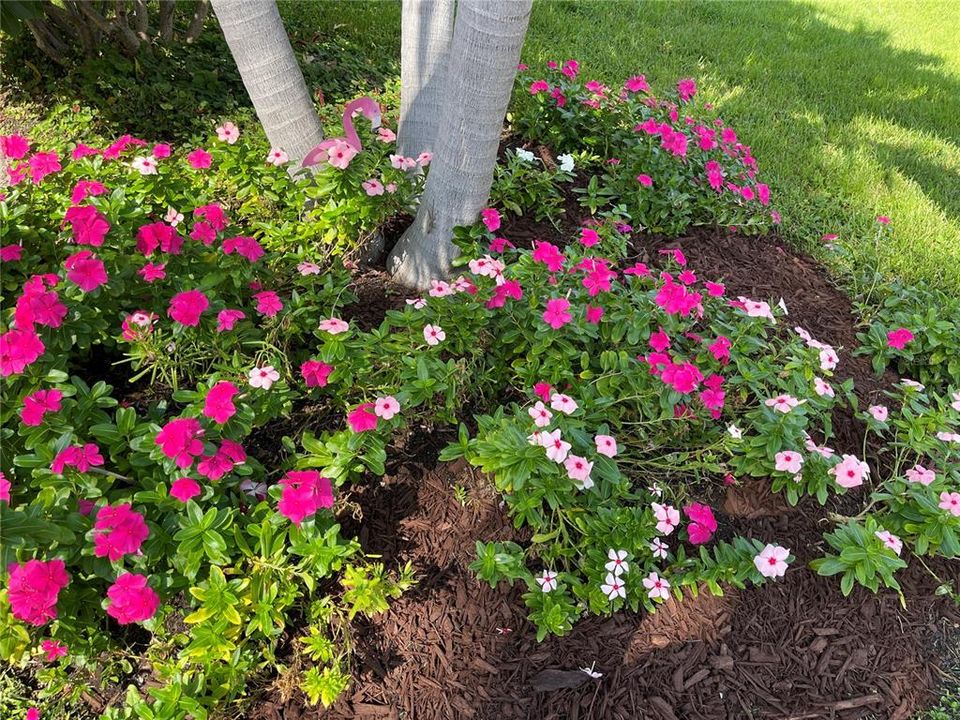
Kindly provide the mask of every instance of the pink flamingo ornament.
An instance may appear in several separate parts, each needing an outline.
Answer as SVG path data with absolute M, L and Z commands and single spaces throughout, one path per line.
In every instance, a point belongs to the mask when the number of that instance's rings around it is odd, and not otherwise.
M 361 143 L 353 124 L 353 117 L 356 112 L 360 112 L 371 121 L 373 129 L 379 128 L 381 121 L 381 115 L 380 108 L 377 102 L 368 96 L 364 96 L 346 104 L 343 115 L 343 126 L 346 135 L 342 138 L 328 138 L 311 150 L 302 161 L 302 167 L 309 167 L 317 164 L 325 159 L 329 148 L 340 142 L 345 142 L 358 152 L 362 149 Z

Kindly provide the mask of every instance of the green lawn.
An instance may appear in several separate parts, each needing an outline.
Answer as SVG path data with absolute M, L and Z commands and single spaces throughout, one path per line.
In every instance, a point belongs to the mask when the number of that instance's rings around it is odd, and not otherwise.
M 775 188 L 787 236 L 810 249 L 824 233 L 836 233 L 854 244 L 871 237 L 875 215 L 891 215 L 895 229 L 890 244 L 880 250 L 880 268 L 910 281 L 927 280 L 960 295 L 960 41 L 960 3 L 947 2 L 722 2 L 692 3 L 601 0 L 593 2 L 537 2 L 531 21 L 523 59 L 532 65 L 551 59 L 578 58 L 587 74 L 612 84 L 635 72 L 644 72 L 656 90 L 666 89 L 682 76 L 696 77 L 702 100 L 714 103 L 754 151 L 768 180 Z M 347 3 L 348 12 L 338 12 L 338 5 L 297 2 L 284 7 L 289 26 L 344 33 L 382 54 L 396 54 L 399 44 L 399 11 L 395 3 Z

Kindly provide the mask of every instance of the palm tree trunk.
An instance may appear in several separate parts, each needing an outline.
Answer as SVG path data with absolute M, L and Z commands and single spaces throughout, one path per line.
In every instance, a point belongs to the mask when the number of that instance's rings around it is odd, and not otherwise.
M 443 86 L 454 23 L 454 0 L 403 0 L 402 8 L 401 93 L 400 120 L 398 136 L 398 147 L 401 154 L 415 157 L 422 151 L 433 151 L 442 107 Z
M 431 280 L 447 274 L 457 251 L 451 240 L 453 227 L 473 223 L 487 200 L 492 181 L 504 115 L 509 101 L 533 0 L 459 0 L 448 67 L 445 73 L 443 103 L 438 130 L 436 151 L 416 219 L 401 238 L 388 259 L 388 267 L 396 281 L 423 289 Z
M 287 153 L 294 167 L 298 166 L 303 157 L 323 139 L 321 126 L 302 74 L 282 23 L 275 0 L 213 0 L 212 5 L 240 74 L 261 123 L 272 146 L 283 148 Z

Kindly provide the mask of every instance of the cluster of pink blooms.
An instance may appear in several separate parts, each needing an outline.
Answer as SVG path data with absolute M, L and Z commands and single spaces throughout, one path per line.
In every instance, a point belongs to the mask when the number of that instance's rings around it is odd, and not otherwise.
M 347 417 L 348 424 L 353 432 L 358 433 L 376 430 L 380 419 L 389 421 L 400 412 L 400 403 L 392 394 L 377 398 L 375 402 L 362 403 L 349 413 Z
M 333 496 L 332 485 L 329 479 L 321 476 L 319 472 L 314 470 L 303 470 L 301 471 L 290 471 L 280 480 L 280 484 L 283 488 L 281 498 L 278 504 L 278 511 L 298 526 L 307 518 L 312 516 L 320 509 L 333 507 Z

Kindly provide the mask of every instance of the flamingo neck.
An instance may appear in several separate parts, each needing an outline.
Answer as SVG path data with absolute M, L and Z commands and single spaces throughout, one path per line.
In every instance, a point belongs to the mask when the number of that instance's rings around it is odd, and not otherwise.
M 362 149 L 360 140 L 353 123 L 353 115 L 358 110 L 371 120 L 375 128 L 379 125 L 380 117 L 380 113 L 379 108 L 375 101 L 366 96 L 347 103 L 344 109 L 343 120 L 343 124 L 346 142 L 358 152 Z

